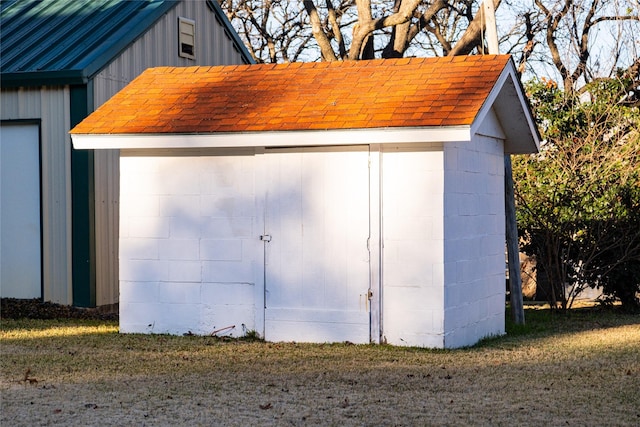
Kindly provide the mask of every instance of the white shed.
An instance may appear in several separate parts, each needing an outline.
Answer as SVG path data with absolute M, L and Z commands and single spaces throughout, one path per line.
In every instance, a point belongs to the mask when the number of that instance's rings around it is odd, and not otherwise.
M 485 336 L 504 334 L 505 287 L 504 153 L 535 153 L 540 140 L 511 57 L 498 55 L 445 58 L 409 58 L 354 62 L 149 69 L 71 131 L 74 147 L 81 149 L 120 149 L 120 332 L 218 334 L 240 335 L 253 330 L 270 341 L 381 343 L 442 348 L 472 345 Z

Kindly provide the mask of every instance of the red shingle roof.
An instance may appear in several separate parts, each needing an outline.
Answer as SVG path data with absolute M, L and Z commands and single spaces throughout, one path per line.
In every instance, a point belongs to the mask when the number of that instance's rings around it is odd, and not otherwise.
M 72 130 L 72 134 L 198 133 L 409 127 L 470 125 L 511 57 L 504 55 L 488 55 L 435 58 L 408 58 L 362 61 L 273 64 L 184 68 L 162 67 L 147 70 Z

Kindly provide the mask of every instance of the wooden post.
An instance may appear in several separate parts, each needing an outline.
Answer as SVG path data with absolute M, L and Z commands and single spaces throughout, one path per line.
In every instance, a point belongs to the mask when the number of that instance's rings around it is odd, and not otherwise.
M 524 316 L 519 255 L 519 243 L 515 208 L 514 189 L 511 159 L 509 154 L 505 154 L 504 158 L 505 172 L 505 207 L 506 229 L 507 252 L 509 275 L 510 302 L 513 321 L 517 324 L 524 324 L 525 320 Z
M 513 320 L 516 324 L 525 324 L 524 316 L 519 255 L 519 242 L 517 228 L 511 158 L 509 154 L 505 154 L 504 158 L 505 206 L 506 234 L 507 258 L 509 273 L 510 303 Z M 494 54 L 499 54 L 497 30 L 493 0 L 485 0 L 481 6 L 485 20 L 486 36 L 489 53 Z
M 495 17 L 495 9 L 494 5 L 493 0 L 485 0 L 481 6 L 484 15 L 485 25 L 485 36 L 487 43 L 488 50 L 490 54 L 498 54 L 499 52 L 496 20 Z

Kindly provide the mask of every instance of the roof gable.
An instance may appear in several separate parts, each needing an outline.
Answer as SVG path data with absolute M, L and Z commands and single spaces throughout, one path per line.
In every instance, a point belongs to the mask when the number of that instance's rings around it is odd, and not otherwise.
M 272 64 L 212 67 L 162 68 L 149 69 L 72 130 L 73 135 L 216 135 L 305 132 L 316 130 L 433 129 L 465 128 L 468 140 L 472 124 L 485 106 L 487 99 L 499 97 L 504 84 L 495 89 L 505 74 L 513 74 L 514 67 L 508 55 L 487 55 L 437 58 L 405 58 L 368 61 Z M 530 116 L 526 102 L 520 113 Z M 453 133 L 449 138 L 460 138 L 464 133 Z M 507 103 L 521 100 L 506 99 Z M 437 138 L 444 138 L 441 131 Z
M 35 84 L 82 84 L 114 59 L 118 54 L 142 35 L 161 17 L 178 4 L 181 0 L 59 0 L 51 1 L 29 0 L 2 0 L 0 12 L 2 31 L 0 37 L 1 77 L 3 86 L 13 86 Z M 231 29 L 230 25 L 218 6 L 212 9 L 219 16 L 222 23 Z

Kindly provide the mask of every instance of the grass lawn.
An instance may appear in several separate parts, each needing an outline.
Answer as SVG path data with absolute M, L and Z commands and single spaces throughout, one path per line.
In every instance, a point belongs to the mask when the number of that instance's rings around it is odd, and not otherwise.
M 119 335 L 117 322 L 70 320 L 2 320 L 0 330 L 0 426 L 77 425 L 396 425 L 640 425 L 640 317 L 593 309 L 576 309 L 565 315 L 528 308 L 525 327 L 508 326 L 508 336 L 487 340 L 472 348 L 446 351 L 385 346 L 327 345 L 226 341 L 211 337 L 148 335 Z

